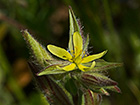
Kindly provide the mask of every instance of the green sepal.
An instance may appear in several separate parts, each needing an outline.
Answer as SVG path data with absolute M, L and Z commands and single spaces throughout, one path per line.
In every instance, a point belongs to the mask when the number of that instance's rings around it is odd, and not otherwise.
M 60 66 L 57 64 L 54 64 L 50 65 L 45 68 L 43 69 L 45 70 L 40 70 L 42 71 L 36 74 L 39 76 L 46 75 L 55 74 L 59 74 L 66 73 L 66 71 L 58 68 L 57 66 Z
M 45 60 L 48 59 L 46 60 L 51 60 L 52 58 L 48 52 L 43 48 L 43 46 L 34 39 L 27 30 L 23 30 L 25 31 L 21 31 L 23 32 L 23 36 L 27 43 L 32 52 L 34 57 L 39 64 L 39 65 L 44 67 L 46 62 Z
M 101 74 L 97 73 L 84 73 L 81 75 L 81 79 L 84 84 L 87 84 L 87 87 L 89 84 L 89 87 L 98 87 L 111 86 L 117 85 L 117 82 L 116 82 L 105 76 Z
M 96 88 L 98 87 L 93 87 L 91 88 L 90 86 L 90 90 L 91 90 L 96 93 L 108 96 L 110 95 L 107 90 L 103 87 L 98 88 L 100 87 Z
M 99 91 L 103 94 L 107 96 L 111 95 L 103 88 L 100 88 Z
M 57 100 L 62 102 L 60 103 L 61 102 L 57 102 L 53 105 L 57 105 L 55 104 L 60 105 L 58 104 L 63 105 L 61 104 L 66 105 L 74 105 L 73 102 L 72 96 L 64 87 L 60 82 L 58 82 L 55 80 L 51 78 L 54 82 L 56 84 L 52 84 L 52 88 L 51 86 L 52 90 L 54 90 L 56 96 L 60 99 Z
M 120 93 L 121 93 L 121 91 L 119 87 L 117 86 L 108 86 L 103 88 L 105 88 L 105 89 L 113 91 Z
M 44 75 L 57 74 L 62 74 L 67 72 L 68 71 L 57 69 L 52 69 L 54 70 L 50 69 L 46 69 L 43 71 L 38 73 L 37 75 L 40 76 Z
M 97 61 L 96 59 L 96 66 L 88 72 L 100 72 L 104 71 L 115 68 L 120 67 L 124 64 L 120 63 L 108 62 L 102 59 L 98 59 Z
M 70 6 L 69 13 L 69 18 L 70 22 L 69 20 L 70 24 L 69 37 L 69 43 L 68 47 L 70 51 L 72 53 L 71 51 L 74 50 L 73 45 L 73 36 L 74 32 L 78 31 L 80 34 L 80 28 L 76 19 L 76 16 L 75 16 L 73 11 L 71 7 Z
M 42 70 L 38 73 L 36 74 L 39 76 L 44 75 L 57 74 L 61 74 L 69 72 L 62 69 L 63 68 L 60 68 L 66 66 L 70 64 L 71 63 L 67 61 L 63 61 L 59 60 L 60 61 L 56 60 L 46 60 L 46 62 L 50 65 L 47 66 Z
M 101 105 L 102 99 L 102 95 L 98 93 L 95 93 L 94 91 L 94 104 L 97 105 Z
M 74 35 L 72 34 L 77 31 L 80 33 L 80 27 L 78 23 L 75 15 L 71 7 L 70 7 L 69 11 L 70 25 L 70 35 Z
M 89 40 L 89 35 L 87 35 L 86 42 L 85 42 L 83 47 L 82 56 L 85 54 L 86 54 L 87 48 L 88 50 Z
M 36 72 L 39 71 L 37 65 L 33 64 L 35 63 L 29 62 L 29 67 L 30 67 L 35 79 L 37 84 L 38 84 L 38 86 L 44 95 L 47 100 L 50 104 L 51 105 L 73 105 L 73 102 L 71 94 L 62 86 L 58 80 L 54 80 L 52 77 L 47 75 L 39 76 L 36 75 Z
M 99 94 L 95 93 L 92 91 L 88 89 L 87 92 L 86 90 L 82 96 L 82 104 L 80 105 L 100 105 L 102 100 L 102 96 Z

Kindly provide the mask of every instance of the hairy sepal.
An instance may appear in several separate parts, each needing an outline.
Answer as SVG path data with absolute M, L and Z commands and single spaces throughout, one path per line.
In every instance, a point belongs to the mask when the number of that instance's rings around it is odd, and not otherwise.
M 58 81 L 53 79 L 52 77 L 47 75 L 39 76 L 36 75 L 37 72 L 41 70 L 38 70 L 36 65 L 34 63 L 30 62 L 29 61 L 29 66 L 33 74 L 37 84 L 40 89 L 46 98 L 47 100 L 50 104 L 51 105 L 73 105 L 72 97 L 71 95 Z
M 101 72 L 112 69 L 120 67 L 124 64 L 120 63 L 108 62 L 102 59 L 98 59 L 97 61 L 96 59 L 96 67 L 95 67 L 91 70 L 88 72 Z
M 80 105 L 100 105 L 102 100 L 102 96 L 99 94 L 95 93 L 92 91 L 88 89 L 88 90 L 85 91 L 82 97 L 82 104 Z
M 52 58 L 48 52 L 44 49 L 42 45 L 33 38 L 27 30 L 23 30 L 22 33 L 23 31 L 23 36 L 27 43 L 27 44 L 32 52 L 34 58 L 37 62 L 38 64 L 39 62 L 39 65 L 44 67 L 47 63 L 45 60 L 48 59 L 46 60 L 51 60 Z

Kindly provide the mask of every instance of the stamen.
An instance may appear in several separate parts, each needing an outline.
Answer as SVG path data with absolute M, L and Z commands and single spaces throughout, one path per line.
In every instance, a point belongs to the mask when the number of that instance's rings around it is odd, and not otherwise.
M 71 55 L 74 55 L 74 50 L 71 50 Z

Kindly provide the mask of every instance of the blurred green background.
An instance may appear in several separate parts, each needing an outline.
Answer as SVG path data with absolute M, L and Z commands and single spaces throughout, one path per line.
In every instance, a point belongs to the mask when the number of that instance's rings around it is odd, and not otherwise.
M 46 103 L 39 91 L 38 91 L 27 64 L 27 61 L 30 57 L 30 53 L 28 49 L 20 31 L 23 29 L 28 29 L 31 34 L 40 42 L 45 46 L 50 43 L 62 47 L 67 48 L 67 45 L 69 33 L 68 6 L 70 5 L 78 18 L 80 18 L 83 28 L 85 36 L 88 32 L 90 36 L 90 40 L 89 51 L 91 53 L 97 53 L 106 49 L 109 51 L 104 58 L 106 61 L 115 62 L 121 62 L 125 65 L 123 67 L 112 70 L 109 71 L 108 75 L 113 79 L 118 82 L 120 88 L 122 93 L 118 94 L 118 93 L 111 92 L 111 96 L 103 96 L 103 101 L 101 105 L 140 105 L 140 1 L 138 0 L 0 0 L 0 105 L 45 105 Z

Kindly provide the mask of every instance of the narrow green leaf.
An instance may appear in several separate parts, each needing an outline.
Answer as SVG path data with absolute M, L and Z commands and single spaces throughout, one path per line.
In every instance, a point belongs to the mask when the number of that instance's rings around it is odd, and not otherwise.
M 111 69 L 115 68 L 120 67 L 124 64 L 120 63 L 107 62 L 101 59 L 100 59 L 96 61 L 96 67 L 95 67 L 91 70 L 88 72 L 94 72 L 92 71 L 96 72 L 100 72 Z
M 56 74 L 62 74 L 68 72 L 64 70 L 55 69 L 51 70 L 45 69 L 45 70 L 37 74 L 39 76 L 45 75 Z
M 66 71 L 60 68 L 68 65 L 71 63 L 68 61 L 64 61 L 58 60 L 60 61 L 56 60 L 46 60 L 47 64 L 48 63 L 50 64 L 44 68 L 44 69 L 37 73 L 38 76 L 44 75 L 55 74 L 60 74 L 68 72 L 69 71 Z
M 69 37 L 69 50 L 72 51 L 73 51 L 73 45 L 72 42 L 73 44 L 72 40 L 72 36 L 74 32 L 74 24 L 71 12 L 69 9 L 69 18 L 70 24 Z
M 23 36 L 27 43 L 32 52 L 34 57 L 41 66 L 44 66 L 44 64 L 46 61 L 44 60 L 48 59 L 46 60 L 51 60 L 52 59 L 49 53 L 43 48 L 41 44 L 36 41 L 30 34 L 27 30 L 24 30 L 23 32 Z
M 74 32 L 78 31 L 80 34 L 80 26 L 79 26 L 73 11 L 71 7 L 70 6 L 69 13 L 69 20 L 70 24 L 69 37 L 69 43 L 68 47 L 71 53 L 72 53 L 73 49 L 74 51 L 73 44 L 73 36 Z
M 71 7 L 70 6 L 69 13 L 70 14 L 72 14 L 70 16 L 72 17 L 69 17 L 73 19 L 70 20 L 72 23 L 70 23 L 70 26 L 74 26 L 70 28 L 75 28 L 71 30 L 69 31 L 73 32 L 73 30 L 75 31 L 74 32 L 78 31 L 80 34 L 80 28 L 77 21 L 76 17 Z M 72 21 L 73 21 L 74 22 L 72 22 Z M 72 24 L 74 25 L 71 25 Z M 73 34 L 73 33 L 72 33 L 72 34 Z

